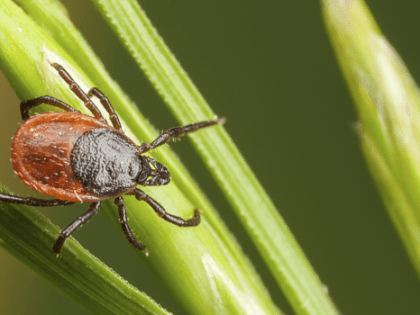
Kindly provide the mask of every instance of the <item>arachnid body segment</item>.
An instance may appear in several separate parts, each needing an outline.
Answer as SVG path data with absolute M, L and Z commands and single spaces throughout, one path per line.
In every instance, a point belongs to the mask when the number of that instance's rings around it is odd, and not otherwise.
M 115 197 L 129 192 L 137 186 L 137 178 L 142 169 L 148 166 L 142 166 L 142 160 L 138 159 L 139 151 L 135 144 L 125 136 L 115 130 L 107 128 L 95 129 L 80 136 L 74 145 L 70 158 L 72 167 L 77 178 L 87 190 L 91 191 L 99 197 L 106 197 L 107 199 L 111 196 Z
M 13 138 L 12 149 L 12 161 L 14 169 L 19 178 L 29 187 L 39 192 L 56 198 L 62 200 L 66 200 L 74 202 L 91 202 L 99 200 L 97 195 L 83 186 L 81 182 L 76 179 L 76 175 L 70 162 L 70 157 L 74 146 L 79 137 L 95 128 L 112 128 L 92 117 L 78 113 L 62 112 L 51 112 L 36 115 L 25 121 L 20 127 Z

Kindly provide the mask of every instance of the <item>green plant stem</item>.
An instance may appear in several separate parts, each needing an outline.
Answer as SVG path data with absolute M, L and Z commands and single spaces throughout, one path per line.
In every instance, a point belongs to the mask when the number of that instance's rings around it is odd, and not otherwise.
M 225 313 L 234 314 L 279 313 L 254 270 L 242 253 L 234 240 L 184 169 L 167 147 L 152 153 L 154 157 L 163 156 L 161 162 L 173 166 L 174 181 L 169 185 L 159 188 L 159 196 L 154 196 L 155 189 L 146 187 L 143 189 L 173 214 L 186 218 L 192 215 L 194 206 L 199 206 L 203 211 L 203 221 L 198 227 L 181 229 L 161 220 L 146 203 L 139 202 L 130 196 L 124 198 L 130 219 L 129 223 L 137 238 L 148 246 L 150 255 L 147 259 L 142 252 L 136 251 L 142 259 L 183 307 L 191 314 L 204 314 Z M 2 25 L 6 40 L 13 40 L 6 34 L 17 35 L 8 31 L 18 29 L 23 21 L 29 25 L 24 28 L 24 34 L 32 39 L 31 46 L 27 48 L 27 38 L 16 36 L 16 41 L 3 46 L 30 51 L 31 55 L 9 55 L 7 50 L 2 50 L 2 67 L 21 99 L 27 99 L 46 94 L 52 95 L 85 112 L 83 105 L 71 92 L 48 62 L 57 62 L 64 66 L 85 91 L 93 86 L 97 79 L 84 72 L 74 60 L 84 60 L 84 52 L 68 48 L 65 38 L 72 42 L 78 35 L 70 33 L 77 32 L 67 19 L 62 21 L 61 35 L 51 31 L 47 32 L 60 40 L 49 39 L 27 16 L 21 15 Z M 136 111 L 132 111 L 132 106 L 124 103 L 126 98 L 111 100 L 123 121 L 124 131 L 139 144 L 138 135 L 154 135 L 150 127 Z M 65 13 L 49 1 L 35 1 L 39 5 L 30 6 L 29 1 L 22 1 L 21 5 L 33 16 L 43 16 L 43 25 L 47 30 L 56 23 L 61 24 L 55 17 Z M 104 77 L 108 76 L 94 57 L 82 65 L 92 73 Z M 119 228 L 116 206 L 109 202 L 101 207 L 101 211 L 105 210 Z M 9 1 L 1 0 L 15 13 L 22 11 Z M 70 247 L 65 244 L 61 256 L 63 260 L 68 259 Z M 19 76 L 24 70 L 14 64 L 26 64 L 25 68 L 29 68 L 28 76 Z M 183 189 L 188 186 L 189 194 L 180 190 L 178 186 L 185 179 Z M 97 86 L 108 94 L 109 85 Z M 217 132 L 215 127 L 207 133 Z M 49 15 L 53 23 L 47 22 Z M 45 9 L 49 14 L 41 14 Z M 45 111 L 49 107 L 41 107 Z M 14 21 L 19 21 L 19 27 Z M 137 119 L 143 120 L 138 124 Z
M 333 304 L 324 291 L 321 283 L 276 209 L 230 138 L 223 128 L 219 128 L 214 132 L 203 135 L 193 135 L 191 138 L 200 154 L 248 232 L 279 285 L 284 291 L 297 314 L 337 314 Z M 126 48 L 147 76 L 179 122 L 183 124 L 206 119 L 212 119 L 215 115 L 168 49 L 136 2 L 132 0 L 127 1 L 115 0 L 108 1 L 92 0 Z
M 67 241 L 70 254 L 66 255 L 66 259 L 56 258 L 51 246 L 61 231 L 37 211 L 29 206 L 0 203 L 0 246 L 10 253 L 37 274 L 48 281 L 66 295 L 94 314 L 169 314 L 150 298 L 130 285 L 117 274 L 90 254 L 77 243 L 72 240 Z M 11 194 L 4 186 L 0 184 L 0 193 Z

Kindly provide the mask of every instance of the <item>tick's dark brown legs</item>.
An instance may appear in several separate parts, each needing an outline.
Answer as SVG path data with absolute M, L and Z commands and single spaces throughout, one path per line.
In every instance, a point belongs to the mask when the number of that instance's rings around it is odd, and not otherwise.
M 97 213 L 101 204 L 101 202 L 93 202 L 95 203 L 91 203 L 87 212 L 81 215 L 74 221 L 62 231 L 56 242 L 53 246 L 53 249 L 57 256 L 57 258 L 64 244 L 64 243 L 69 236 L 85 223 L 95 214 Z
M 42 207 L 60 206 L 64 206 L 74 204 L 74 202 L 67 201 L 56 199 L 47 200 L 29 197 L 25 198 L 20 197 L 11 195 L 4 194 L 0 193 L 0 202 L 3 202 L 15 204 L 24 204 L 29 206 Z
M 29 119 L 29 110 L 32 108 L 41 104 L 46 104 L 58 107 L 66 111 L 77 112 L 81 113 L 77 110 L 76 110 L 69 105 L 57 99 L 47 95 L 43 96 L 28 100 L 21 102 L 20 107 L 21 115 L 23 120 L 25 120 Z
M 92 96 L 97 96 L 100 101 L 102 105 L 110 115 L 110 119 L 115 129 L 119 130 L 117 131 L 122 131 L 122 127 L 118 117 L 114 109 L 108 99 L 100 90 L 95 87 L 93 87 L 87 94 L 89 98 L 92 98 Z
M 203 128 L 219 124 L 223 124 L 225 121 L 224 117 L 220 119 L 215 121 L 205 121 L 188 125 L 186 126 L 173 128 L 168 130 L 164 132 L 155 140 L 151 143 L 144 143 L 139 147 L 142 154 L 148 151 L 164 144 L 172 137 L 180 137 L 187 133 L 196 131 Z
M 85 223 L 95 214 L 97 213 L 101 204 L 101 202 L 93 202 L 95 203 L 91 203 L 87 212 L 81 215 L 74 221 L 62 231 L 56 242 L 53 246 L 53 249 L 57 256 L 57 258 L 64 244 L 64 243 L 69 236 Z
M 132 245 L 138 249 L 143 250 L 145 250 L 145 254 L 148 255 L 148 253 L 145 245 L 139 242 L 134 236 L 127 222 L 127 217 L 126 210 L 123 199 L 122 197 L 119 197 L 115 199 L 115 203 L 118 207 L 119 213 L 119 220 L 120 222 L 125 236 Z
M 197 208 L 194 212 L 194 217 L 190 219 L 185 220 L 177 216 L 172 215 L 166 212 L 164 208 L 157 202 L 155 200 L 139 189 L 135 188 L 131 193 L 140 201 L 144 201 L 148 203 L 159 216 L 160 217 L 169 222 L 178 226 L 183 227 L 197 226 L 200 222 L 200 212 Z
M 83 101 L 85 105 L 92 113 L 95 117 L 96 118 L 106 123 L 106 121 L 96 106 L 92 101 L 80 87 L 74 80 L 66 70 L 60 65 L 56 63 L 53 63 L 52 66 L 57 70 L 59 74 L 68 85 L 71 90 L 77 97 Z

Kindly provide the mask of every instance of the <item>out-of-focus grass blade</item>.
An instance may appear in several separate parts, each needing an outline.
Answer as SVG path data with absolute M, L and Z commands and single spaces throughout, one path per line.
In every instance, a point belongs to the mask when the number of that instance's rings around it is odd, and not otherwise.
M 419 196 L 420 186 L 420 93 L 410 74 L 398 54 L 383 36 L 365 3 L 360 0 L 348 0 L 344 1 L 322 0 L 323 12 L 329 35 L 343 73 L 349 86 L 360 119 L 357 128 L 364 154 L 377 187 L 392 220 L 403 242 L 415 269 L 420 277 L 420 200 Z

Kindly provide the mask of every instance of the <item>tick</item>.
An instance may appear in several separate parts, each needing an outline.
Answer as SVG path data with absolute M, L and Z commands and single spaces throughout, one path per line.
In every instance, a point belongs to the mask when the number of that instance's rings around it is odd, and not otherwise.
M 201 122 L 167 130 L 150 143 L 144 143 L 138 146 L 124 134 L 118 117 L 107 97 L 98 89 L 94 87 L 86 94 L 61 65 L 54 63 L 52 65 L 74 94 L 83 101 L 94 117 L 83 114 L 62 101 L 47 95 L 25 101 L 20 104 L 21 115 L 24 121 L 14 136 L 11 151 L 14 170 L 21 181 L 34 190 L 57 199 L 47 200 L 29 197 L 25 198 L 0 193 L 0 202 L 29 205 L 39 207 L 64 206 L 76 203 L 90 203 L 88 210 L 62 231 L 53 247 L 54 252 L 58 256 L 67 238 L 99 211 L 102 200 L 113 199 L 118 208 L 120 222 L 125 236 L 133 246 L 146 252 L 146 246 L 135 238 L 127 222 L 126 210 L 122 195 L 133 195 L 137 200 L 146 202 L 164 220 L 181 227 L 197 226 L 200 222 L 200 212 L 196 209 L 192 218 L 187 220 L 170 214 L 156 201 L 136 186 L 160 186 L 170 183 L 170 174 L 166 167 L 155 160 L 143 154 L 166 143 L 171 137 L 180 137 L 187 133 L 211 126 L 224 123 L 224 118 L 218 120 Z M 48 104 L 64 110 L 64 112 L 50 112 L 29 116 L 29 110 L 41 104 Z M 92 97 L 97 97 L 109 115 L 112 126 L 110 126 L 92 101 Z

